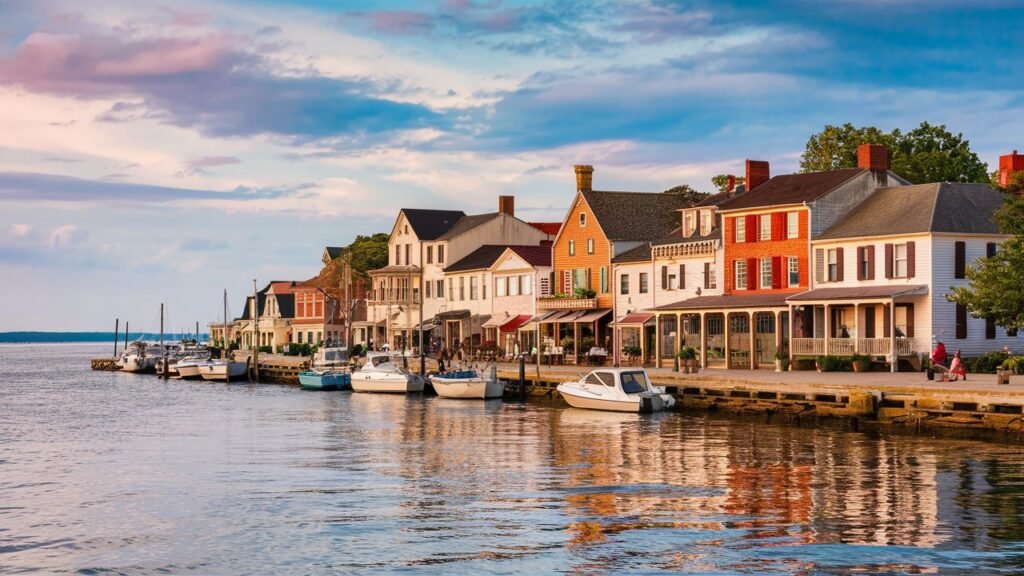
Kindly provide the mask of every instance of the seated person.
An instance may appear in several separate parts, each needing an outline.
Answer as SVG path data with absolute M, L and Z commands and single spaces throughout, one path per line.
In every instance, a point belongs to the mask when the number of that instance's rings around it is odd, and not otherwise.
M 933 369 L 937 372 L 948 372 L 949 369 L 945 366 L 948 358 L 946 350 L 943 342 L 939 341 L 932 353 L 930 358 L 933 365 Z
M 966 381 L 966 369 L 961 359 L 961 351 L 958 349 L 953 358 L 949 369 L 950 381 L 956 381 L 960 376 Z

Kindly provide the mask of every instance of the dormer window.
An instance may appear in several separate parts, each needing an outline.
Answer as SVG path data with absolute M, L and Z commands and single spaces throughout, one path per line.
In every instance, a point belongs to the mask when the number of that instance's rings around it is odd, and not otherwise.
M 579 215 L 579 223 L 580 227 L 585 227 L 586 225 L 586 213 L 582 212 Z
M 693 235 L 696 229 L 696 217 L 693 211 L 688 211 L 684 213 L 683 228 L 683 237 L 689 237 Z
M 705 236 L 709 235 L 713 226 L 712 223 L 712 216 L 710 210 L 702 210 L 700 214 L 700 232 L 701 236 Z

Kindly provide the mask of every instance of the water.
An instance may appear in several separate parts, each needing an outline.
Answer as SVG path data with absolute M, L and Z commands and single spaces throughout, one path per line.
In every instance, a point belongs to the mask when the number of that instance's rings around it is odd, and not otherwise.
M 286 386 L 163 382 L 154 377 L 89 371 L 88 358 L 105 353 L 106 346 L 78 345 L 0 346 L 0 573 L 405 574 L 820 573 L 1022 573 L 1024 564 L 1024 452 L 1016 445 L 795 428 L 696 415 L 623 416 L 542 405 L 305 391 Z

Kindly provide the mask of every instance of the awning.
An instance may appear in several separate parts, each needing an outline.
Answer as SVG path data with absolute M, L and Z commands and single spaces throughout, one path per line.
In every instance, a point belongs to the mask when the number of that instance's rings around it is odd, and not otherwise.
M 425 332 L 431 331 L 437 328 L 439 325 L 434 323 L 431 321 L 425 321 L 421 326 L 417 328 L 417 330 L 421 329 Z
M 505 323 L 516 317 L 512 316 L 507 314 L 501 315 L 496 315 L 491 317 L 488 321 L 483 323 L 481 327 L 484 328 L 497 328 L 501 326 Z
M 572 320 L 573 323 L 591 323 L 596 321 L 611 313 L 611 309 L 599 309 L 595 310 L 589 311 L 577 317 Z
M 523 332 L 532 332 L 536 331 L 537 327 L 537 323 L 531 320 L 522 325 L 518 329 L 518 331 Z
M 834 288 L 823 288 L 811 290 L 790 296 L 786 301 L 798 301 L 802 302 L 811 301 L 846 300 L 873 299 L 884 299 L 916 295 L 928 295 L 928 285 L 883 285 L 881 286 L 865 286 Z
M 465 309 L 460 310 L 456 310 L 440 312 L 436 316 L 437 319 L 442 319 L 451 320 L 463 318 L 466 318 L 470 316 L 470 311 Z
M 653 320 L 654 316 L 653 314 L 644 312 L 636 312 L 634 313 L 628 314 L 619 319 L 614 322 L 614 325 L 619 326 L 642 326 Z
M 385 324 L 385 320 L 381 320 L 376 322 L 370 321 L 353 321 L 353 327 L 365 327 L 380 326 Z
M 571 321 L 571 318 L 577 316 L 578 312 L 574 310 L 557 310 L 537 320 L 540 324 L 549 323 L 559 323 L 569 321 Z
M 529 315 L 520 315 L 509 318 L 510 319 L 502 324 L 499 330 L 504 333 L 508 333 L 516 331 L 520 326 L 530 320 L 531 316 Z

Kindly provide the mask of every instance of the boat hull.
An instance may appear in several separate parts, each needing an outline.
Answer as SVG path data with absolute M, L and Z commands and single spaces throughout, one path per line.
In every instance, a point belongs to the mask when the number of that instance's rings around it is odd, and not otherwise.
M 504 382 L 498 381 L 486 380 L 482 378 L 474 378 L 454 379 L 433 377 L 431 383 L 438 396 L 448 398 L 479 399 L 498 398 L 502 397 L 504 390 Z
M 591 396 L 578 395 L 570 391 L 559 389 L 558 391 L 569 405 L 575 408 L 620 412 L 640 412 L 640 403 L 639 399 L 635 400 L 605 399 L 598 398 Z
M 304 372 L 299 374 L 299 380 L 303 389 L 328 391 L 333 390 L 342 390 L 351 388 L 351 380 L 349 374 L 339 373 L 328 373 L 320 374 L 312 372 Z
M 204 380 L 219 381 L 224 381 L 245 376 L 247 371 L 247 364 L 239 362 L 231 362 L 229 363 L 219 363 L 200 367 L 200 374 Z
M 201 377 L 200 370 L 202 365 L 196 364 L 191 364 L 187 365 L 178 365 L 177 367 L 178 377 L 182 379 L 195 379 Z
M 424 381 L 417 376 L 400 374 L 365 374 L 353 373 L 351 377 L 351 386 L 353 391 L 358 392 L 389 393 L 409 393 L 422 392 L 424 387 Z
M 151 372 L 155 370 L 156 359 L 152 358 L 129 357 L 129 358 L 124 359 L 121 370 L 124 372 L 133 373 L 140 373 Z

